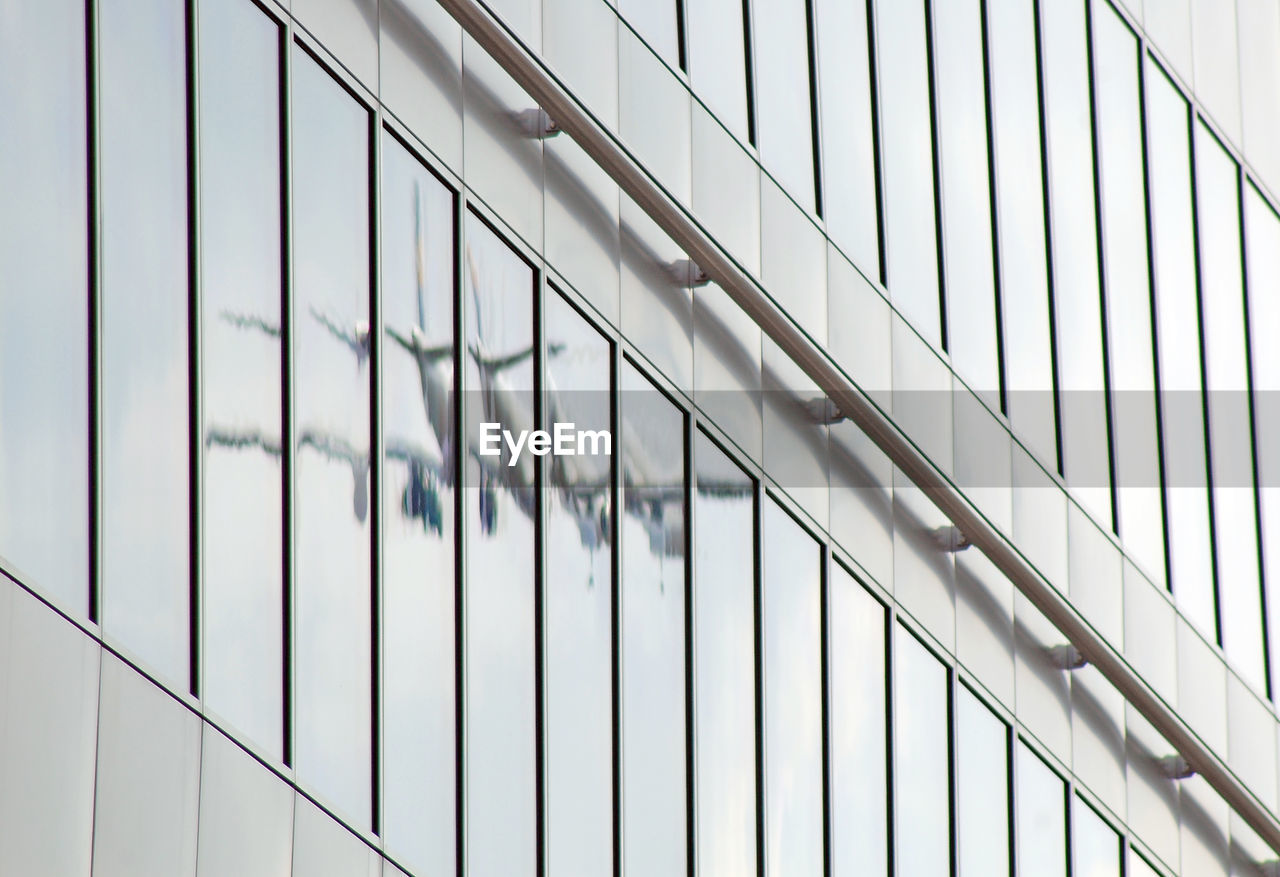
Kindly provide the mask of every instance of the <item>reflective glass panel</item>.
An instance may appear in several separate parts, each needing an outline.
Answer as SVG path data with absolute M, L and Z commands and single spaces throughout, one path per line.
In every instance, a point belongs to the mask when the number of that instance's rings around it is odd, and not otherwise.
M 1274 328 L 1280 325 L 1280 218 L 1252 186 L 1247 186 L 1245 195 L 1246 247 L 1254 406 L 1263 538 L 1264 578 L 1267 588 L 1268 623 L 1271 636 L 1270 656 L 1273 684 L 1280 683 L 1280 346 L 1274 343 Z
M 1094 189 L 1092 115 L 1089 87 L 1088 44 L 1084 2 L 1040 3 L 1046 139 L 1049 162 L 1054 289 L 1057 366 L 1060 395 L 1062 466 L 1065 478 L 1092 513 L 1106 524 L 1111 522 L 1110 473 L 1103 361 L 1103 344 Z
M 293 372 L 296 431 L 294 496 L 296 553 L 294 660 L 295 758 L 299 777 L 364 826 L 371 820 L 371 681 L 370 380 L 369 115 L 310 56 L 295 46 L 292 82 L 293 168 Z
M 458 462 L 454 397 L 455 345 L 454 333 L 455 241 L 454 196 L 397 139 L 383 132 L 381 174 L 382 402 L 384 457 L 382 503 L 382 831 L 388 849 L 405 863 L 432 873 L 453 872 L 456 852 L 455 811 L 455 491 Z
M 1191 178 L 1191 146 L 1187 102 L 1153 60 L 1147 60 L 1146 74 L 1147 151 L 1160 382 L 1170 586 L 1182 611 L 1211 638 L 1216 634 L 1216 613 L 1210 536 L 1199 310 Z
M 879 63 L 879 100 L 883 159 L 886 251 L 885 277 L 891 295 L 899 308 L 926 340 L 940 347 L 942 342 L 935 214 L 931 100 L 924 0 L 891 0 L 877 3 L 877 59 Z
M 1015 797 L 1017 825 L 1017 857 L 1019 873 L 1047 877 L 1068 875 L 1066 794 L 1064 782 L 1024 743 L 1019 741 L 1016 750 L 1016 779 Z
M 688 69 L 691 85 L 697 95 L 729 129 L 744 141 L 749 137 L 746 53 L 746 35 L 743 0 L 685 0 L 685 12 L 688 29 Z
M 802 207 L 811 210 L 816 208 L 810 71 L 808 3 L 794 0 L 753 0 L 756 100 L 758 115 L 757 140 L 764 165 Z
M 773 500 L 765 504 L 763 527 L 763 650 L 766 841 L 767 874 L 774 875 L 824 875 L 823 830 L 823 724 L 820 611 L 822 580 L 822 556 L 817 542 Z
M 700 875 L 727 877 L 757 871 L 756 763 L 754 522 L 755 506 L 753 481 L 700 432 L 694 445 L 697 482 L 694 510 L 694 666 L 697 827 L 697 870 Z
M 897 874 L 901 877 L 935 877 L 951 872 L 951 837 L 949 717 L 950 705 L 948 669 L 905 627 L 895 627 L 893 682 L 894 688 L 894 711 L 896 852 Z
M 1150 577 L 1161 583 L 1164 578 L 1164 539 L 1162 505 L 1159 484 L 1151 291 L 1148 274 L 1146 217 L 1138 43 L 1133 33 L 1109 4 L 1098 0 L 1093 21 L 1095 44 L 1094 65 L 1101 173 L 1100 187 L 1104 241 L 1107 321 L 1110 332 L 1109 359 L 1117 486 L 1118 533 Z
M 1121 857 L 1122 849 L 1119 836 L 1094 810 L 1080 799 L 1073 797 L 1071 819 L 1072 874 L 1076 877 L 1122 877 Z
M 1257 524 L 1253 485 L 1253 460 L 1244 292 L 1243 288 L 1238 166 L 1203 124 L 1197 122 L 1194 135 L 1197 210 L 1200 250 L 1202 327 L 1208 397 L 1210 460 L 1222 647 L 1234 667 L 1259 689 L 1266 690 L 1258 563 Z
M 998 877 L 1011 875 L 1010 849 L 1009 754 L 1009 727 L 1002 721 L 966 687 L 959 686 L 956 710 L 956 730 L 958 845 L 958 874 L 962 877 Z M 1039 871 L 1022 871 L 1039 877 Z
M 888 757 L 886 615 L 884 607 L 843 568 L 832 563 L 828 597 L 828 653 L 831 840 L 831 873 L 840 877 L 856 875 L 887 875 L 889 858 Z
M 980 0 L 953 0 L 933 5 L 935 87 L 938 100 L 938 133 L 940 156 L 948 346 L 956 372 L 976 391 L 987 393 L 998 407 L 1000 384 L 992 236 L 992 212 L 988 149 L 987 98 L 982 7 Z
M 817 79 L 821 89 L 819 113 L 821 123 L 823 210 L 829 235 L 869 277 L 880 279 L 879 216 L 871 71 L 868 3 L 843 0 L 815 0 L 815 35 Z
M 102 623 L 104 630 L 170 680 L 185 687 L 189 679 L 189 482 L 190 478 L 188 318 L 187 115 L 185 64 L 186 8 L 167 0 L 145 0 L 137 3 L 104 5 L 99 20 L 101 259 L 101 528 Z
M 534 459 L 527 451 L 516 458 L 505 448 L 499 456 L 479 456 L 479 423 L 497 423 L 514 434 L 534 427 L 533 315 L 534 277 L 532 269 L 476 215 L 468 212 L 464 228 L 464 277 L 466 439 L 464 507 L 467 536 L 465 608 L 466 812 L 468 872 L 495 877 L 535 872 L 535 642 L 534 619 Z
M 621 434 L 622 495 L 621 542 L 621 709 L 623 849 L 624 871 L 633 877 L 667 877 L 685 870 L 687 861 L 686 653 L 687 513 L 685 494 L 685 424 L 683 414 L 628 362 L 622 367 Z
M 0 157 L 0 192 L 4 192 L 0 223 L 0 389 L 0 557 L 31 578 L 27 582 L 82 616 L 87 613 L 89 589 L 89 395 L 86 93 L 84 3 L 74 0 L 32 3 L 21 0 L 0 0 L 0 118 L 7 120 Z
M 545 619 L 544 680 L 548 873 L 568 877 L 611 874 L 612 865 L 613 736 L 612 641 L 613 599 L 613 459 L 599 439 L 588 445 L 583 432 L 611 434 L 612 346 L 561 296 L 549 292 L 545 298 L 546 372 L 544 399 L 547 428 L 574 440 L 572 456 L 558 452 L 547 457 Z
M 202 695 L 208 707 L 276 757 L 283 754 L 282 647 L 283 529 L 282 409 L 282 225 L 279 26 L 246 0 L 209 4 L 201 13 L 200 39 L 201 245 L 201 336 L 203 431 L 202 669 Z

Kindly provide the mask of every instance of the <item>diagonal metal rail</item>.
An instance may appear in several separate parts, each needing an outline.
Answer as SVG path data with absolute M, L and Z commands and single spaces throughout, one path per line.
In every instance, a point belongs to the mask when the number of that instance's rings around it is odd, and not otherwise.
M 714 280 L 832 401 L 842 415 L 857 424 L 891 460 L 1013 584 L 1141 714 L 1275 852 L 1280 853 L 1280 820 L 1248 789 L 1221 758 L 1196 735 L 1187 723 L 1136 673 L 1119 652 L 1100 636 L 1064 596 L 1023 557 L 1008 538 L 987 521 L 953 484 L 794 321 L 753 278 L 728 256 L 691 214 L 639 162 L 621 140 L 576 99 L 545 62 L 478 0 L 437 0 L 462 27 L 633 200 Z

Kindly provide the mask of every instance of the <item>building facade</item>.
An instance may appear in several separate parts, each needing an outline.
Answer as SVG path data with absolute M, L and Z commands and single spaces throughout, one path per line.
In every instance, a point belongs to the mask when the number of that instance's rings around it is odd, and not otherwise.
M 1254 827 L 1280 819 L 1280 10 L 1277 0 L 441 0 L 0 0 L 0 874 L 29 875 L 813 875 L 1090 877 L 1275 874 L 1278 854 Z M 877 438 L 828 399 L 813 372 L 669 231 L 668 215 L 683 216 L 910 445 L 1123 661 L 1102 672 Z M 521 85 L 524 63 L 658 193 L 645 201 Z M 1224 769 L 1214 776 L 1155 729 L 1152 708 L 1121 693 L 1115 672 L 1136 678 Z M 573 424 L 575 454 L 485 447 L 490 426 L 519 433 Z M 463 12 L 497 24 L 519 59 L 491 50 Z M 1255 810 L 1223 798 L 1223 775 Z

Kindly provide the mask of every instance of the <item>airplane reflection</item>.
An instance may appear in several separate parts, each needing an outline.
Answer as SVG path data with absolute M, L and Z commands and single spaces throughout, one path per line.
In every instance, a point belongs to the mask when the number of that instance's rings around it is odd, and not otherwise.
M 443 495 L 459 483 L 454 375 L 456 346 L 453 341 L 432 342 L 427 326 L 425 195 L 415 182 L 415 266 L 418 321 L 415 326 L 385 326 L 386 356 L 398 351 L 414 361 L 426 428 L 412 438 L 388 435 L 384 450 L 388 470 L 393 462 L 405 467 L 406 477 L 398 508 L 405 519 L 436 536 L 443 536 L 447 500 Z M 651 554 L 681 558 L 685 545 L 684 487 L 672 481 L 670 461 L 655 460 L 638 440 L 616 442 L 623 473 L 624 513 L 642 523 Z M 514 386 L 513 370 L 532 361 L 532 346 L 505 351 L 491 349 L 481 309 L 481 293 L 486 279 L 468 247 L 465 255 L 476 316 L 476 339 L 465 348 L 479 378 L 477 392 L 469 396 L 481 409 L 470 420 L 500 423 L 513 431 L 535 428 L 535 397 L 530 388 Z M 612 467 L 609 457 L 553 457 L 548 479 L 564 510 L 574 518 L 582 545 L 592 552 L 611 542 Z M 466 459 L 476 465 L 478 494 L 478 523 L 486 534 L 500 527 L 501 493 L 511 496 L 513 509 L 531 519 L 535 513 L 535 457 L 526 453 L 511 467 L 504 456 L 480 455 L 476 430 L 469 430 L 464 440 Z M 357 521 L 366 522 L 369 511 L 370 453 L 347 439 L 319 429 L 307 428 L 298 433 L 298 451 L 306 450 L 349 469 L 352 477 L 352 508 Z M 308 316 L 351 353 L 359 370 L 371 357 L 371 327 L 364 321 L 346 321 L 311 306 Z M 277 458 L 283 454 L 280 439 L 252 429 L 234 429 L 211 424 L 206 428 L 205 445 L 237 451 L 255 450 Z M 220 318 L 233 329 L 282 338 L 281 329 L 254 315 L 222 311 Z M 573 420 L 572 403 L 548 381 L 545 394 L 548 421 Z M 699 490 L 741 497 L 749 494 L 751 488 L 739 483 L 699 484 Z M 566 353 L 566 344 L 549 342 L 548 359 Z M 643 434 L 629 429 L 624 409 L 624 434 L 631 436 Z

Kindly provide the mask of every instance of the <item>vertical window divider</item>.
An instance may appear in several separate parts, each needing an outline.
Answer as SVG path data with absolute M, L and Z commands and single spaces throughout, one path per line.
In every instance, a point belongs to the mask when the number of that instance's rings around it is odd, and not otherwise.
M 763 508 L 766 495 L 763 480 L 752 475 L 753 559 L 753 586 L 754 670 L 755 764 L 756 872 L 759 877 L 766 877 L 766 812 L 765 729 L 764 722 L 765 698 L 763 657 L 764 641 L 763 618 L 763 561 L 764 553 L 763 530 Z
M 930 126 L 930 144 L 933 173 L 934 231 L 937 266 L 938 307 L 939 321 L 939 347 L 945 353 L 949 353 L 946 269 L 946 249 L 944 239 L 943 171 L 940 144 L 938 96 L 936 77 L 933 0 L 924 0 L 924 23 Z
M 979 0 L 980 27 L 982 36 L 982 53 L 986 130 L 988 197 L 991 233 L 994 308 L 999 410 L 1008 420 L 1010 413 L 1008 395 L 1007 366 L 1004 339 L 1004 301 L 1001 265 L 1002 242 L 998 203 L 997 163 L 995 129 L 996 111 L 991 70 L 991 37 L 987 0 Z
M 534 641 L 535 670 L 534 689 L 535 721 L 535 855 L 537 877 L 545 877 L 547 870 L 547 759 L 545 649 L 547 558 L 545 539 L 548 530 L 545 498 L 547 459 L 535 456 L 533 468 L 534 518 Z M 545 303 L 547 289 L 545 261 L 534 268 L 533 290 L 533 409 L 535 430 L 546 429 L 545 373 L 546 365 Z
M 689 71 L 688 56 L 686 8 L 686 0 L 675 0 L 675 17 L 676 15 L 678 66 L 681 72 L 688 76 Z
M 1110 335 L 1110 323 L 1107 312 L 1107 299 L 1109 292 L 1105 267 L 1107 258 L 1101 186 L 1101 154 L 1099 127 L 1099 114 L 1096 89 L 1093 7 L 1094 0 L 1084 0 L 1084 15 L 1086 55 L 1086 68 L 1090 114 L 1095 243 L 1097 255 L 1096 271 L 1099 291 L 1099 317 L 1101 326 L 1104 408 L 1106 412 L 1106 429 L 1111 523 L 1110 531 L 1119 536 L 1119 520 L 1118 497 L 1116 485 L 1118 468 L 1116 464 L 1114 398 L 1111 390 Z
M 199 92 L 199 4 L 194 0 L 186 0 L 186 97 L 188 260 L 188 311 L 189 429 L 188 441 L 189 463 L 189 509 L 188 688 L 193 697 L 200 698 L 202 650 L 200 644 L 202 610 L 203 502 L 203 371 L 201 366 L 202 302 L 200 231 L 200 154 L 199 143 L 200 121 Z
M 814 192 L 814 212 L 818 218 L 824 217 L 823 178 L 823 160 L 820 92 L 817 37 L 818 15 L 814 0 L 804 0 L 806 19 L 806 51 L 810 86 L 809 93 L 812 157 L 812 172 Z
M 757 114 L 755 105 L 754 64 L 754 39 L 751 0 L 742 0 L 743 18 L 744 65 L 746 85 L 747 136 L 749 144 L 758 150 Z
M 1005 723 L 1006 791 L 1008 829 L 1008 849 L 1009 877 L 1015 877 L 1019 872 L 1017 853 L 1018 845 L 1018 836 L 1017 803 L 1015 798 L 1016 788 L 1016 747 L 1016 735 L 1013 724 Z M 1070 868 L 1066 873 L 1070 876 Z
M 467 461 L 465 449 L 469 408 L 464 390 L 465 364 L 463 357 L 467 327 L 462 268 L 465 258 L 465 189 L 452 194 L 453 242 L 452 265 L 453 385 L 454 399 L 452 433 L 454 444 L 454 458 L 445 461 L 446 471 L 452 465 L 454 474 L 454 625 L 455 785 L 455 876 L 462 877 L 466 874 L 466 770 L 467 766 L 466 731 L 466 651 L 465 646 L 467 561 L 466 471 Z
M 881 145 L 882 125 L 879 92 L 878 43 L 874 0 L 865 0 L 865 11 L 868 55 L 873 162 L 874 170 L 874 197 L 876 205 L 877 247 L 879 266 L 877 278 L 881 286 L 887 288 L 887 232 L 885 220 L 884 170 Z
M 609 531 L 611 547 L 610 568 L 611 575 L 610 636 L 611 664 L 611 726 L 612 762 L 611 766 L 612 840 L 612 873 L 617 877 L 623 874 L 623 824 L 622 812 L 623 790 L 622 684 L 623 674 L 622 624 L 623 600 L 622 563 L 623 468 L 619 462 L 623 453 L 621 380 L 622 370 L 621 345 L 613 332 L 607 332 L 610 351 L 609 408 L 609 430 L 614 452 L 609 457 L 610 511 Z
M 1207 349 L 1205 330 L 1204 273 L 1204 261 L 1201 255 L 1200 214 L 1199 193 L 1196 186 L 1198 153 L 1195 132 L 1200 119 L 1193 105 L 1189 100 L 1187 129 L 1192 211 L 1193 249 L 1195 261 L 1197 316 L 1197 327 L 1200 349 L 1200 363 L 1201 401 L 1203 422 L 1206 486 L 1214 602 L 1215 634 L 1214 641 L 1219 647 L 1223 646 L 1223 623 L 1218 565 L 1217 511 L 1214 490 L 1211 423 L 1210 418 Z
M 89 455 L 88 464 L 89 554 L 88 558 L 87 615 L 91 623 L 101 625 L 102 577 L 101 551 L 102 545 L 101 475 L 102 471 L 102 380 L 102 347 L 99 333 L 102 326 L 101 264 L 102 256 L 101 154 L 98 146 L 101 108 L 99 58 L 98 0 L 85 0 L 86 61 L 86 110 L 88 285 L 88 405 Z
M 293 767 L 294 733 L 294 617 L 296 565 L 295 525 L 296 521 L 296 499 L 294 479 L 296 417 L 293 387 L 294 346 L 293 293 L 294 281 L 293 258 L 293 228 L 292 91 L 293 21 L 289 16 L 280 32 L 281 115 L 282 229 L 282 417 L 283 538 L 284 573 L 282 580 L 282 680 L 283 732 L 282 759 L 286 766 Z
M 696 693 L 695 605 L 697 581 L 697 569 L 694 547 L 696 543 L 696 522 L 695 509 L 697 470 L 695 454 L 698 415 L 696 408 L 689 407 L 687 401 L 681 400 L 680 408 L 684 431 L 682 445 L 685 467 L 683 493 L 685 526 L 684 539 L 684 556 L 685 592 L 684 613 L 685 698 L 686 718 L 685 740 L 686 750 L 686 822 L 687 876 L 692 877 L 697 873 L 696 821 L 698 788 L 696 782 L 697 760 L 696 709 Z
M 830 678 L 829 593 L 832 579 L 831 566 L 834 562 L 828 541 L 824 537 L 818 541 L 821 553 L 819 599 L 820 712 L 821 751 L 822 763 L 822 831 L 823 877 L 832 877 L 832 835 L 834 822 L 832 814 L 832 784 Z
M 1034 25 L 1037 107 L 1040 148 L 1040 172 L 1042 191 L 1045 261 L 1046 266 L 1051 374 L 1054 400 L 1055 473 L 1065 480 L 1063 416 L 1063 394 L 1059 366 L 1054 240 L 1054 225 L 1050 168 L 1050 156 L 1046 104 L 1047 91 L 1044 70 L 1044 54 L 1040 0 L 1031 0 Z
M 1138 31 L 1138 91 L 1140 136 L 1143 170 L 1144 210 L 1146 225 L 1148 288 L 1151 317 L 1152 371 L 1154 383 L 1155 403 L 1154 407 L 1156 448 L 1160 494 L 1165 572 L 1165 589 L 1172 593 L 1174 575 L 1169 535 L 1171 531 L 1167 490 L 1163 394 L 1160 361 L 1160 338 L 1157 293 L 1156 249 L 1154 217 L 1152 211 L 1152 191 L 1150 149 L 1150 133 L 1147 116 L 1147 40 L 1144 33 Z
M 948 842 L 951 876 L 957 877 L 959 868 L 959 851 L 960 835 L 958 821 L 958 784 L 957 771 L 959 760 L 957 756 L 958 744 L 957 721 L 957 687 L 960 683 L 957 669 L 946 659 L 939 661 L 944 669 L 947 677 L 947 762 L 948 784 Z M 927 649 L 932 655 L 932 648 Z
M 370 446 L 369 491 L 371 532 L 370 609 L 370 682 L 371 830 L 374 835 L 381 835 L 382 745 L 382 665 L 384 548 L 383 481 L 385 466 L 384 436 L 381 419 L 383 379 L 383 325 L 381 251 L 381 230 L 382 107 L 380 101 L 375 104 L 369 119 L 370 241 L 370 394 L 369 398 Z
M 885 714 L 884 718 L 886 769 L 886 824 L 888 829 L 887 850 L 888 876 L 896 875 L 898 858 L 896 839 L 900 834 L 896 820 L 897 814 L 897 778 L 896 759 L 897 747 L 895 737 L 896 711 L 895 698 L 897 609 L 897 600 L 891 600 L 885 605 L 884 618 L 885 679 Z

